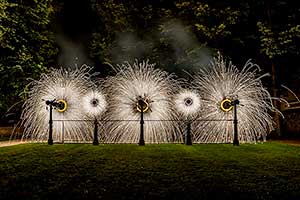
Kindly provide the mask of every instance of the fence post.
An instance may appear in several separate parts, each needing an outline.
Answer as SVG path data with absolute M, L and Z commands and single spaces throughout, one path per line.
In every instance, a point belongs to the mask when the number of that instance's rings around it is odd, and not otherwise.
M 49 106 L 50 111 L 49 126 L 49 134 L 48 143 L 49 145 L 53 145 L 53 140 L 52 136 L 53 132 L 53 125 L 52 114 L 52 110 L 53 108 L 51 104 Z
M 144 103 L 143 99 L 139 99 L 138 102 L 138 103 L 141 108 L 140 110 L 141 110 L 140 126 L 140 135 L 139 144 L 140 146 L 144 146 L 145 145 L 144 136 L 144 129 L 143 125 L 144 125 L 143 115 Z
M 64 144 L 64 134 L 65 136 L 64 131 L 64 120 L 60 121 L 62 122 L 62 144 Z
M 187 120 L 187 128 L 185 138 L 185 144 L 188 145 L 192 145 L 191 134 L 191 120 Z
M 237 112 L 237 105 L 239 104 L 239 100 L 235 100 L 233 101 L 234 113 L 234 122 L 233 120 L 234 126 L 234 136 L 233 145 L 235 146 L 239 146 L 238 133 L 238 127 Z
M 98 123 L 96 118 L 94 121 L 94 132 L 93 145 L 99 145 L 98 136 Z

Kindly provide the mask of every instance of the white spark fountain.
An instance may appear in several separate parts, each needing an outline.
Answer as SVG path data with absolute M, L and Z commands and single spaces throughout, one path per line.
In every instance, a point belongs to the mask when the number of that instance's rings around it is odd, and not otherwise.
M 94 85 L 90 80 L 89 72 L 92 69 L 84 64 L 81 68 L 75 70 L 57 69 L 50 69 L 50 72 L 46 74 L 42 74 L 40 80 L 35 80 L 31 82 L 32 87 L 28 94 L 29 97 L 24 104 L 24 108 L 21 117 L 22 121 L 22 125 L 24 128 L 23 139 L 30 139 L 36 141 L 45 141 L 48 139 L 49 127 L 49 108 L 46 109 L 45 101 L 50 100 L 55 100 L 63 106 L 53 110 L 53 141 L 82 141 L 91 140 L 91 134 L 89 130 L 87 122 L 81 120 L 88 120 L 83 108 L 87 107 L 82 99 L 83 96 L 89 92 Z M 93 112 L 99 112 L 94 110 Z
M 195 91 L 187 89 L 182 89 L 179 93 L 175 95 L 174 99 L 175 103 L 175 107 L 178 113 L 179 113 L 179 117 L 180 121 L 178 121 L 177 126 L 181 129 L 182 135 L 182 140 L 183 138 L 186 144 L 190 144 L 193 142 L 190 140 L 191 136 L 191 131 L 192 125 L 191 121 L 199 114 L 199 110 L 201 106 L 201 101 L 199 96 Z M 184 83 L 186 85 L 190 85 L 185 83 Z
M 107 104 L 105 97 L 100 91 L 92 90 L 84 95 L 82 98 L 83 108 L 85 112 L 88 116 L 92 118 L 96 118 L 98 117 L 106 110 Z
M 117 72 L 116 76 L 110 77 L 107 80 L 107 86 L 109 93 L 109 110 L 107 118 L 109 120 L 129 120 L 127 121 L 117 121 L 111 122 L 107 129 L 105 142 L 114 143 L 138 143 L 139 140 L 140 126 L 139 122 L 141 109 L 143 109 L 145 123 L 144 126 L 144 139 L 146 143 L 153 143 L 172 142 L 181 139 L 176 134 L 174 123 L 172 120 L 176 119 L 176 114 L 172 100 L 172 96 L 178 87 L 172 75 L 170 75 L 166 72 L 159 69 L 154 69 L 154 64 L 149 64 L 148 61 L 139 62 L 136 60 L 132 65 L 127 62 L 117 66 L 116 70 Z M 138 102 L 139 98 L 144 101 L 144 108 L 139 107 Z
M 240 143 L 251 142 L 256 142 L 258 138 L 265 137 L 273 128 L 273 123 L 272 118 L 269 114 L 270 111 L 274 111 L 270 95 L 261 82 L 261 78 L 269 75 L 267 73 L 257 77 L 257 72 L 260 71 L 259 66 L 248 61 L 240 72 L 233 64 L 225 62 L 221 55 L 220 55 L 212 60 L 209 67 L 202 68 L 194 78 L 193 88 L 198 90 L 202 100 L 201 116 L 199 116 L 198 120 L 221 120 L 219 121 L 195 121 L 194 124 L 195 130 L 193 134 L 194 142 L 203 143 L 231 143 L 233 140 L 233 121 L 225 121 L 233 119 L 233 111 L 231 103 L 236 99 L 240 100 L 240 105 L 237 107 L 239 138 Z
M 155 64 L 150 64 L 146 61 L 140 62 L 136 61 L 132 64 L 126 62 L 116 67 L 116 75 L 108 78 L 103 82 L 105 88 L 108 92 L 107 96 L 102 93 L 100 88 L 95 89 L 95 84 L 90 81 L 90 67 L 84 66 L 77 70 L 51 69 L 49 74 L 43 74 L 39 81 L 33 81 L 28 100 L 25 103 L 21 118 L 24 129 L 23 137 L 36 141 L 47 141 L 49 131 L 49 112 L 46 108 L 45 100 L 55 100 L 60 106 L 53 111 L 53 141 L 67 140 L 72 141 L 91 141 L 93 128 L 102 113 L 107 110 L 107 114 L 102 122 L 101 138 L 104 143 L 138 143 L 140 134 L 140 119 L 142 110 L 144 115 L 144 139 L 146 143 L 181 142 L 182 138 L 179 130 L 182 123 L 176 121 L 180 119 L 189 120 L 197 119 L 192 123 L 193 131 L 193 143 L 231 143 L 233 139 L 233 116 L 232 102 L 237 99 L 241 102 L 237 109 L 239 134 L 240 143 L 251 142 L 256 142 L 258 138 L 265 138 L 267 133 L 273 129 L 273 122 L 269 112 L 276 110 L 272 104 L 270 95 L 261 83 L 261 79 L 269 74 L 257 75 L 260 67 L 248 61 L 240 72 L 232 63 L 226 63 L 221 56 L 213 59 L 208 68 L 201 68 L 199 73 L 195 75 L 191 90 L 185 89 L 180 91 L 179 85 L 173 76 L 164 71 L 154 68 Z M 139 103 L 142 99 L 143 103 Z
M 88 120 L 89 119 L 88 123 L 90 131 L 88 132 L 93 132 L 94 134 L 93 138 L 94 137 L 97 137 L 97 141 L 102 140 L 103 138 L 103 133 L 105 129 L 103 129 L 103 122 L 99 119 L 106 110 L 107 106 L 106 98 L 104 94 L 100 92 L 100 88 L 91 91 L 85 94 L 82 99 L 83 103 L 83 109 L 87 115 Z M 101 127 L 99 133 L 98 129 L 99 125 Z M 94 138 L 94 142 L 95 142 L 95 138 Z
M 176 94 L 175 97 L 175 105 L 176 109 L 179 113 L 183 115 L 184 118 L 188 118 L 194 116 L 198 114 L 201 104 L 201 102 L 198 94 L 194 91 L 193 91 L 185 89 Z

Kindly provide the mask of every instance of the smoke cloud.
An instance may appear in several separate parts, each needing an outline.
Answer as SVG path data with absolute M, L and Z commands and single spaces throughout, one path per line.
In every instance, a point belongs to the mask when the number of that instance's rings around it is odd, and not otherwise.
M 117 63 L 121 63 L 125 61 L 132 61 L 137 58 L 139 59 L 143 59 L 147 58 L 156 63 L 161 67 L 171 72 L 174 72 L 180 75 L 186 73 L 182 71 L 187 71 L 191 72 L 196 70 L 200 67 L 206 66 L 212 58 L 212 51 L 198 42 L 196 37 L 188 27 L 183 25 L 183 23 L 177 20 L 173 20 L 171 21 L 165 21 L 160 24 L 160 26 L 147 35 L 143 35 L 143 39 L 137 36 L 137 34 L 132 32 L 118 33 L 115 41 L 113 42 L 112 47 L 109 51 L 112 58 L 112 62 Z
M 115 41 L 111 48 L 110 53 L 111 53 L 113 62 L 118 63 L 120 63 L 124 61 L 132 61 L 137 58 L 137 59 L 141 59 L 142 58 L 146 55 L 150 53 L 153 47 L 153 41 L 149 41 L 140 39 L 136 34 L 128 32 L 124 33 L 118 33 Z
M 60 52 L 58 58 L 58 64 L 61 66 L 73 68 L 80 66 L 84 64 L 91 65 L 93 65 L 93 61 L 88 58 L 88 53 L 85 46 L 79 42 L 75 42 L 70 39 L 64 35 L 62 34 L 57 34 L 56 37 L 56 41 L 60 48 Z
M 161 25 L 161 35 L 167 39 L 172 46 L 174 52 L 174 56 L 175 64 L 180 68 L 184 70 L 195 70 L 199 67 L 207 66 L 212 57 L 212 51 L 203 45 L 199 43 L 196 37 L 192 32 L 189 27 L 184 25 L 181 21 L 177 20 L 165 22 Z

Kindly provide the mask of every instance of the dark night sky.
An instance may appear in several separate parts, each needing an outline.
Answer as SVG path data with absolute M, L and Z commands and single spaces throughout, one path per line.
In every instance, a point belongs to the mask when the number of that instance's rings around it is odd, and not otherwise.
M 76 64 L 78 65 L 87 64 L 93 66 L 94 62 L 89 58 L 89 52 L 88 47 L 90 36 L 93 30 L 96 25 L 95 21 L 96 17 L 94 13 L 89 4 L 89 1 L 81 0 L 74 1 L 68 0 L 64 2 L 62 10 L 58 14 L 55 21 L 54 25 L 54 30 L 56 37 L 56 41 L 60 48 L 60 52 L 58 58 L 58 65 L 72 67 Z
M 85 36 L 91 33 L 92 30 L 95 25 L 95 17 L 91 8 L 88 1 L 82 0 L 73 1 L 71 0 L 66 0 L 63 8 L 62 13 L 59 17 L 59 20 L 63 28 L 63 32 L 69 37 L 74 40 L 79 40 L 83 38 Z
M 96 25 L 96 16 L 94 12 L 90 6 L 89 1 L 83 0 L 71 1 L 73 0 L 67 0 L 64 2 L 64 6 L 59 16 L 57 16 L 57 20 L 56 31 L 58 34 L 62 34 L 67 38 L 75 45 L 80 44 L 80 53 L 85 55 L 81 57 L 88 57 L 88 45 L 87 47 L 89 37 L 93 30 Z M 292 63 L 288 60 L 286 60 L 287 66 L 281 69 L 280 73 L 278 74 L 280 78 L 282 83 L 289 86 L 292 90 L 298 90 L 300 82 L 300 69 L 297 65 Z M 87 58 L 83 58 L 82 62 L 86 62 L 93 63 Z M 270 72 L 270 67 L 268 67 L 263 71 Z M 69 56 L 76 56 L 75 54 Z M 65 64 L 65 62 L 62 63 Z M 290 72 L 293 71 L 293 73 Z

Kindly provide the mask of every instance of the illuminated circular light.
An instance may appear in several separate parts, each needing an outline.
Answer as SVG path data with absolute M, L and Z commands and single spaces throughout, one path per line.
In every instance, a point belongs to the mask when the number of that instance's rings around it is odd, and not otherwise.
M 190 106 L 193 105 L 193 99 L 189 97 L 188 97 L 184 99 L 184 103 L 186 106 Z
M 143 102 L 143 113 L 147 112 L 149 108 L 149 103 L 147 103 L 144 99 Z M 138 112 L 142 112 L 141 107 L 137 101 L 136 106 L 136 108 Z
M 90 117 L 95 118 L 93 117 L 100 116 L 106 109 L 107 103 L 105 97 L 102 93 L 102 92 L 94 90 L 92 90 L 88 92 L 82 97 L 82 107 L 86 115 L 87 113 L 88 117 Z
M 97 107 L 99 103 L 99 100 L 95 98 L 90 101 L 90 102 L 93 107 Z
M 227 112 L 231 110 L 232 110 L 233 106 L 232 105 L 232 101 L 229 99 L 226 99 L 222 100 L 220 104 L 220 108 L 225 112 Z
M 57 111 L 60 112 L 65 112 L 66 111 L 68 106 L 66 101 L 61 99 L 62 100 L 58 100 L 57 103 L 58 103 L 58 107 Z

